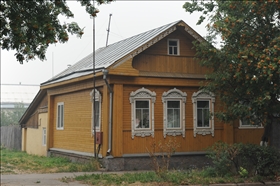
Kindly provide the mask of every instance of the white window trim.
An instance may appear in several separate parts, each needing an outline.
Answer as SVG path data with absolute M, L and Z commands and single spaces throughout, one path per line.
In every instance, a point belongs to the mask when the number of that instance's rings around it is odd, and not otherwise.
M 156 100 L 156 93 L 142 87 L 142 88 L 130 93 L 130 97 L 131 109 L 131 126 L 132 134 L 131 132 L 132 138 L 133 140 L 135 136 L 142 136 L 140 137 L 150 136 L 154 137 L 154 104 Z M 150 128 L 136 128 L 136 121 L 135 104 L 136 106 L 135 102 L 140 100 L 140 101 L 144 100 L 143 101 L 149 100 L 149 114 L 150 118 L 149 122 Z
M 194 92 L 192 96 L 193 110 L 193 124 L 194 136 L 195 138 L 197 134 L 206 135 L 211 133 L 214 138 L 214 116 L 213 113 L 212 115 L 209 121 L 209 127 L 197 127 L 197 101 L 209 101 L 209 109 L 212 114 L 213 112 L 214 114 L 214 110 L 215 96 L 213 93 L 209 92 L 209 93 L 202 90 L 201 90 L 197 92 Z
M 96 132 L 100 132 L 101 128 L 101 116 L 102 110 L 101 112 L 102 98 L 101 94 L 96 88 L 95 90 L 95 99 L 93 98 L 94 94 L 94 90 L 91 91 L 90 94 L 92 105 L 91 120 L 91 125 L 92 137 L 94 134 L 94 115 L 95 117 L 93 105 L 94 100 L 99 101 L 99 125 L 100 126 L 96 127 Z
M 65 110 L 64 103 L 65 102 L 58 102 L 57 105 L 57 118 L 56 129 L 59 130 L 64 130 L 64 115 Z M 58 118 L 58 112 L 59 106 L 63 106 L 63 113 L 60 113 L 63 115 L 63 119 L 60 123 L 60 124 L 61 125 L 61 122 L 63 125 L 62 125 L 63 126 L 58 126 L 59 122 L 58 120 L 59 116 Z
M 179 135 L 183 135 L 181 136 L 185 137 L 185 107 L 187 95 L 184 91 L 184 93 L 181 91 L 175 88 L 163 93 L 162 97 L 163 107 L 163 114 L 164 112 L 163 119 L 164 126 L 163 135 L 165 139 L 167 135 L 175 136 Z M 180 101 L 180 127 L 178 128 L 168 128 L 167 121 L 167 102 L 170 101 Z
M 167 54 L 170 55 L 176 56 L 180 55 L 180 46 L 179 39 L 168 39 L 167 44 Z M 169 41 L 176 41 L 177 43 L 177 54 L 170 54 L 169 51 Z
M 42 130 L 42 146 L 46 146 L 47 140 L 47 132 L 46 127 L 43 127 Z

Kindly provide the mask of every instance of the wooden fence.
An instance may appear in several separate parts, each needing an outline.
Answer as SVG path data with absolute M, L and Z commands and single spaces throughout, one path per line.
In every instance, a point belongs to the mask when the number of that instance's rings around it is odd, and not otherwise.
M 1 146 L 3 146 L 9 149 L 20 150 L 21 150 L 21 144 L 22 138 L 21 127 L 18 125 L 12 125 L 10 126 L 1 126 L 0 131 L 1 129 Z

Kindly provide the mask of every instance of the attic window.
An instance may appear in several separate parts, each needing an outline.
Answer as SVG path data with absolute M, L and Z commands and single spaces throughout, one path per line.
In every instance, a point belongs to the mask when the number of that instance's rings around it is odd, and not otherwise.
M 168 54 L 171 55 L 179 55 L 179 40 L 177 39 L 168 39 Z

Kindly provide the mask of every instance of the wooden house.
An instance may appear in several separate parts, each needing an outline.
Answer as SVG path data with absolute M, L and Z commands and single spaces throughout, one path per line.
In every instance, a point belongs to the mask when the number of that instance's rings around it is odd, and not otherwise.
M 165 143 L 170 139 L 175 139 L 179 145 L 173 157 L 175 166 L 180 167 L 206 165 L 205 149 L 219 141 L 230 143 L 259 143 L 263 130 L 262 126 L 254 128 L 239 121 L 229 124 L 222 123 L 208 113 L 219 109 L 219 101 L 214 94 L 199 90 L 200 83 L 205 80 L 205 75 L 209 70 L 201 66 L 194 58 L 196 52 L 192 42 L 196 40 L 200 42 L 204 40 L 200 35 L 184 22 L 180 20 L 140 34 L 99 49 L 93 54 L 89 55 L 53 78 L 41 84 L 41 89 L 21 120 L 22 131 L 23 150 L 29 151 L 37 145 L 44 145 L 45 154 L 68 156 L 75 160 L 93 157 L 95 150 L 99 157 L 104 163 L 107 170 L 126 170 L 151 168 L 148 151 L 153 141 Z M 43 124 L 45 129 L 41 131 L 41 139 L 29 131 Z

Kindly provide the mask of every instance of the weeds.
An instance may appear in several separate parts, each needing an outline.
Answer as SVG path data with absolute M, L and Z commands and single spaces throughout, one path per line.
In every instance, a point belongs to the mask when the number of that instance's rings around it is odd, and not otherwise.
M 176 149 L 180 147 L 180 144 L 178 144 L 175 138 L 173 139 L 170 138 L 167 142 L 163 143 L 161 141 L 157 144 L 155 140 L 152 141 L 150 146 L 151 150 L 150 151 L 147 147 L 146 150 L 148 151 L 149 155 L 151 158 L 154 170 L 158 175 L 164 176 L 164 174 L 168 171 L 169 167 L 170 161 L 171 156 L 175 153 Z

